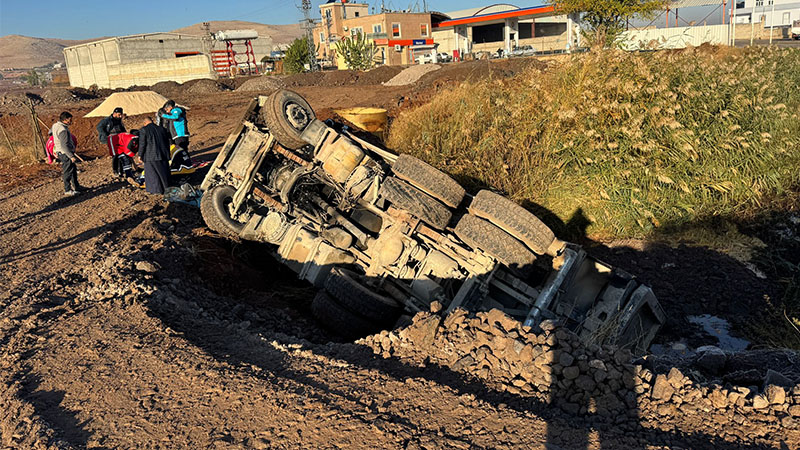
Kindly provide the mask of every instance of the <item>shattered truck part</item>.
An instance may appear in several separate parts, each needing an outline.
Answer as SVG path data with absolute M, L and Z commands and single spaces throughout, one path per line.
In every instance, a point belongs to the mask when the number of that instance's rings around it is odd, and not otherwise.
M 427 310 L 437 301 L 446 314 L 459 308 L 474 312 L 498 309 L 535 330 L 543 320 L 555 321 L 573 330 L 585 343 L 612 344 L 643 354 L 666 318 L 651 289 L 627 273 L 592 258 L 577 245 L 559 240 L 541 220 L 515 203 L 497 193 L 484 190 L 471 197 L 451 177 L 410 155 L 398 156 L 359 139 L 338 123 L 318 121 L 308 103 L 295 92 L 280 91 L 253 100 L 236 130 L 229 137 L 202 184 L 205 206 L 200 210 L 209 227 L 225 235 L 272 244 L 274 257 L 326 293 L 316 296 L 312 310 L 322 323 L 331 325 L 342 335 L 355 336 L 390 326 L 416 312 Z

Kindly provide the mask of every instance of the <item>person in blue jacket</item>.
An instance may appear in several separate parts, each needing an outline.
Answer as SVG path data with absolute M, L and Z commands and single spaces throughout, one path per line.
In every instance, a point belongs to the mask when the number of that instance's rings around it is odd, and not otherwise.
M 189 133 L 187 124 L 186 113 L 184 109 L 176 105 L 173 100 L 168 100 L 163 107 L 164 113 L 161 114 L 161 118 L 167 120 L 169 124 L 169 130 L 174 144 L 188 153 L 189 139 Z
M 167 100 L 159 114 L 160 122 L 167 126 L 171 136 L 173 143 L 177 148 L 170 159 L 170 167 L 171 171 L 179 171 L 182 169 L 191 168 L 192 162 L 188 152 L 189 142 L 189 134 L 185 110 L 175 104 L 174 100 Z

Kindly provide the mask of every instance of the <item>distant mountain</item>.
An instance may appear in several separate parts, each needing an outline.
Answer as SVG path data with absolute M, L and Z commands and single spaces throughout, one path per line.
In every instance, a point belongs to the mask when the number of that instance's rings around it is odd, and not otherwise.
M 211 32 L 215 32 L 225 30 L 248 29 L 255 29 L 259 34 L 259 36 L 269 36 L 272 40 L 274 44 L 289 44 L 296 38 L 302 37 L 303 31 L 299 24 L 277 25 L 273 25 L 244 21 L 210 21 L 210 28 Z M 195 35 L 203 35 L 202 23 L 192 25 L 174 30 L 171 32 Z
M 53 62 L 64 62 L 62 49 L 66 47 L 103 38 L 84 40 L 69 40 L 40 38 L 17 35 L 0 36 L 0 69 L 7 68 L 15 68 L 26 69 L 46 65 Z

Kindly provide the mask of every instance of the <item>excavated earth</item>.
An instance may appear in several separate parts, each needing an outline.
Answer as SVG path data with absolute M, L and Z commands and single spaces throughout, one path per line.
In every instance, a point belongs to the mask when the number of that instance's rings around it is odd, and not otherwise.
M 800 446 L 800 357 L 787 349 L 637 357 L 610 347 L 580 344 L 570 332 L 547 323 L 538 334 L 496 311 L 471 315 L 461 311 L 446 317 L 420 312 L 409 326 L 349 342 L 311 317 L 309 306 L 315 291 L 270 257 L 270 247 L 226 240 L 208 231 L 197 209 L 134 189 L 110 177 L 110 162 L 93 142 L 93 121 L 79 119 L 74 128 L 88 158 L 79 176 L 89 192 L 64 199 L 57 168 L 44 165 L 24 166 L 0 159 L 0 448 L 27 449 L 192 449 L 343 448 L 462 449 L 483 448 L 612 449 L 792 449 Z M 705 313 L 731 318 L 734 297 L 749 298 L 748 308 L 759 308 L 758 298 L 778 294 L 778 287 L 728 257 L 683 247 L 646 249 L 631 245 L 594 245 L 591 252 L 631 270 L 653 285 L 670 318 L 660 345 L 680 338 L 692 348 L 715 341 L 689 324 L 686 316 Z M 474 74 L 446 66 L 422 78 L 418 86 L 380 86 L 397 72 L 335 78 L 335 88 L 311 85 L 301 76 L 281 80 L 307 97 L 322 118 L 332 116 L 334 107 L 383 106 L 392 114 Z M 205 82 L 173 88 L 172 96 L 191 107 L 193 157 L 210 160 L 235 125 L 253 91 L 241 92 Z M 40 106 L 46 123 L 62 108 L 88 113 L 101 99 L 84 99 L 75 103 Z M 25 117 L 13 112 L 0 119 L 10 129 Z M 730 278 L 716 281 L 711 267 L 721 268 Z M 201 173 L 186 181 L 199 184 Z

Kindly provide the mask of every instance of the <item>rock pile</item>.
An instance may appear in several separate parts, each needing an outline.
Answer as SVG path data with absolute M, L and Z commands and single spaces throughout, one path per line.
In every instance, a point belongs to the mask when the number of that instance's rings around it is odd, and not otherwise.
M 800 384 L 788 389 L 771 384 L 764 389 L 700 382 L 688 376 L 695 374 L 686 368 L 687 375 L 675 366 L 663 373 L 650 367 L 646 358 L 635 361 L 629 351 L 606 346 L 582 344 L 575 334 L 550 322 L 543 323 L 543 332 L 538 334 L 497 310 L 469 315 L 466 311 L 456 310 L 445 318 L 429 313 L 418 313 L 409 327 L 368 337 L 360 341 L 385 358 L 396 358 L 427 362 L 447 367 L 454 371 L 486 381 L 492 388 L 536 400 L 541 403 L 556 406 L 570 415 L 588 416 L 593 423 L 627 427 L 633 430 L 640 426 L 667 431 L 679 425 L 685 429 L 737 441 L 754 439 L 760 442 L 774 442 L 786 433 L 800 434 Z

